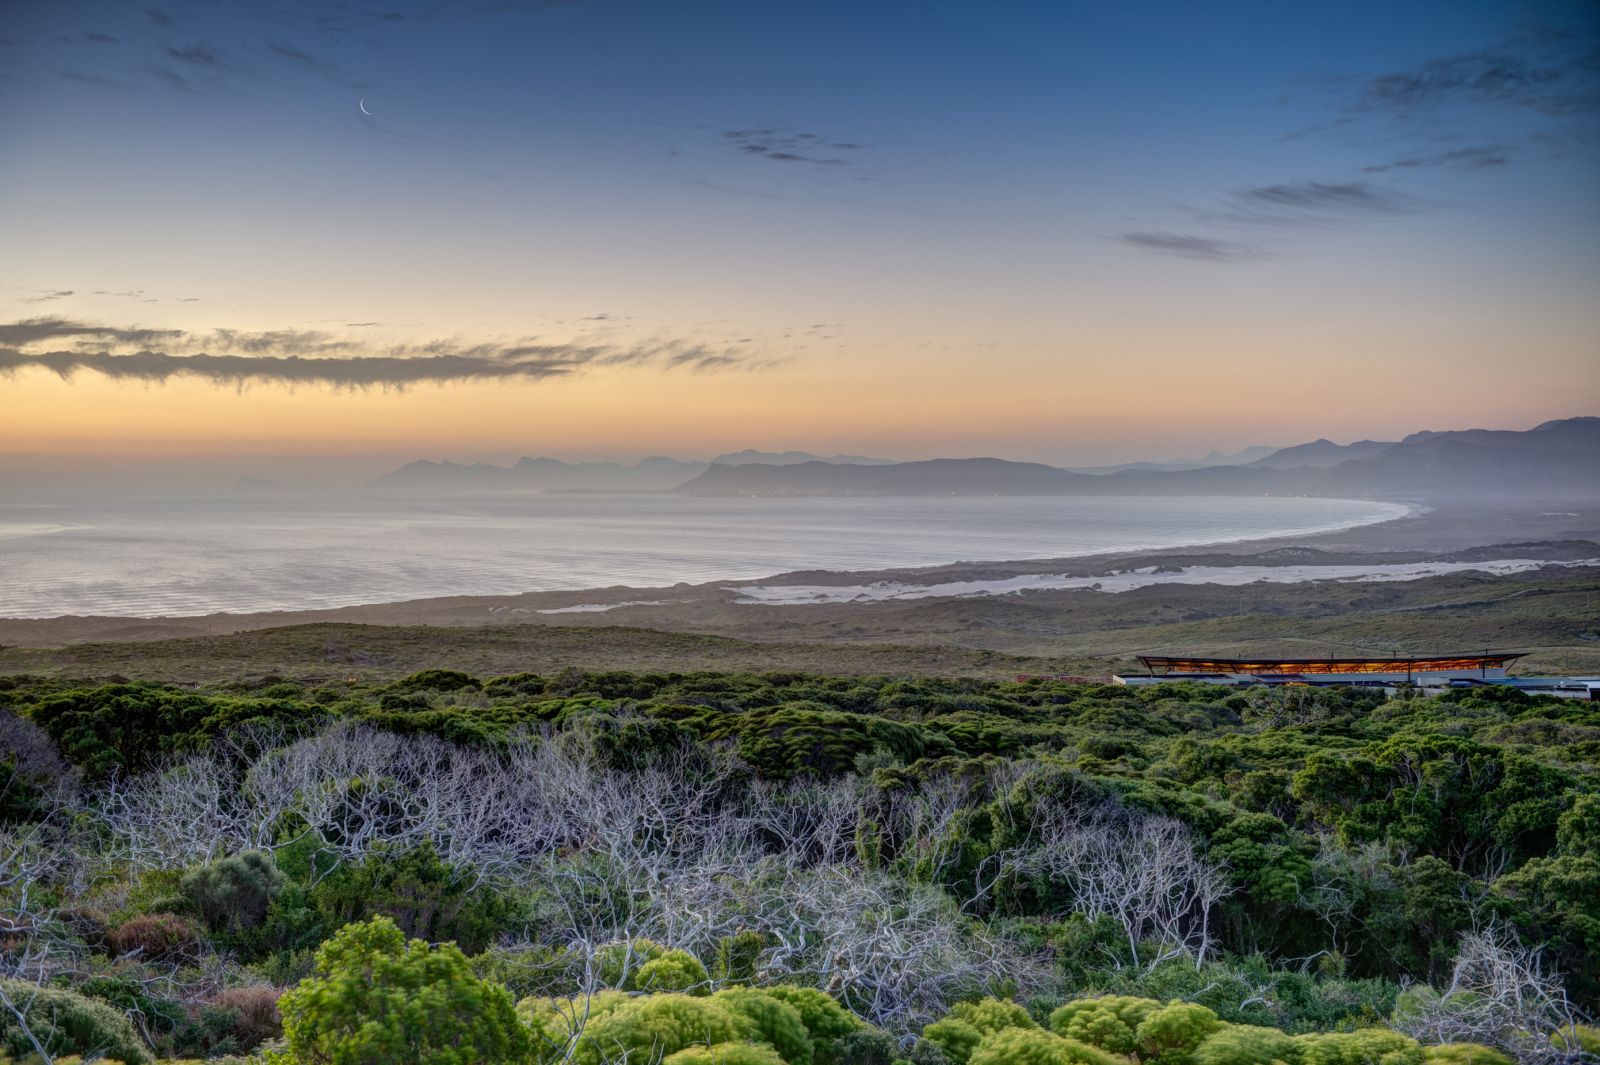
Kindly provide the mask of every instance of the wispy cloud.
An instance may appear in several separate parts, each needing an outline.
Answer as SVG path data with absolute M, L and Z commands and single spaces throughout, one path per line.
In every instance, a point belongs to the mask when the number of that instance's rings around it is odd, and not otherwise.
M 331 64 L 292 45 L 278 41 L 270 41 L 267 46 L 269 52 L 298 70 L 318 76 L 349 88 L 366 88 L 364 84 L 350 79 Z
M 57 290 L 30 297 L 23 297 L 23 302 L 48 302 L 66 298 L 74 295 L 74 290 Z
M 1366 181 L 1332 182 L 1303 181 L 1248 187 L 1231 193 L 1229 199 L 1256 220 L 1265 219 L 1293 222 L 1309 218 L 1324 218 L 1331 216 L 1389 215 L 1406 212 L 1418 206 L 1415 199 L 1393 190 L 1378 186 Z
M 1520 40 L 1495 49 L 1434 59 L 1413 68 L 1374 76 L 1365 83 L 1356 107 L 1412 112 L 1458 102 L 1503 104 L 1530 108 L 1548 115 L 1568 114 L 1600 106 L 1600 51 L 1591 40 L 1585 41 L 1563 33 L 1552 33 L 1530 40 Z
M 232 69 L 231 64 L 225 61 L 215 49 L 206 44 L 193 44 L 180 47 L 168 46 L 164 48 L 165 53 L 173 60 L 207 71 L 222 71 Z
M 1365 181 L 1330 182 L 1300 181 L 1246 187 L 1224 194 L 1218 207 L 1186 211 L 1189 222 L 1214 232 L 1174 231 L 1166 228 L 1124 232 L 1117 238 L 1127 245 L 1153 252 L 1197 260 L 1223 262 L 1276 257 L 1275 251 L 1256 242 L 1274 231 L 1338 228 L 1365 221 L 1408 214 L 1425 206 L 1424 202 L 1398 191 Z
M 649 339 L 630 344 L 552 343 L 536 339 L 468 341 L 457 339 L 387 345 L 341 338 L 319 331 L 295 330 L 252 332 L 225 329 L 192 335 L 183 331 L 108 326 L 47 317 L 0 325 L 0 376 L 38 368 L 68 379 L 85 371 L 119 380 L 164 381 L 180 376 L 235 386 L 257 383 L 324 385 L 342 389 L 403 388 L 413 384 L 551 379 L 603 367 L 649 367 L 690 371 L 763 368 L 773 361 L 725 348 L 678 340 Z M 73 340 L 72 347 L 39 350 L 45 341 Z
M 96 87 L 118 89 L 125 88 L 122 84 L 112 79 L 98 75 L 85 74 L 71 70 L 63 70 L 60 75 L 62 79 Z
M 178 73 L 158 64 L 153 64 L 146 67 L 147 72 L 167 87 L 183 92 L 193 92 L 193 87 L 189 79 Z
M 1591 139 L 1593 120 L 1600 107 L 1600 35 L 1590 19 L 1586 26 L 1534 28 L 1477 50 L 1439 56 L 1377 73 L 1347 73 L 1312 79 L 1333 109 L 1330 115 L 1280 137 L 1280 141 L 1322 136 L 1341 141 L 1346 148 L 1401 141 L 1412 146 L 1390 158 L 1367 159 L 1358 172 L 1406 174 L 1431 169 L 1466 173 L 1507 166 L 1524 153 L 1546 157 Z M 1440 147 L 1447 144 L 1469 145 L 1452 149 Z
M 175 339 L 184 336 L 184 331 L 172 329 L 151 329 L 139 327 L 115 327 L 81 322 L 58 317 L 48 317 L 23 320 L 7 324 L 0 323 L 0 345 L 27 345 L 47 341 L 74 338 L 91 338 L 100 343 L 127 344 L 137 345 Z
M 825 137 L 818 134 L 798 131 L 782 125 L 765 127 L 727 130 L 722 133 L 723 140 L 742 154 L 782 162 L 802 163 L 826 167 L 847 166 L 851 161 L 847 156 L 871 146 L 862 143 Z
M 1475 170 L 1508 165 L 1511 150 L 1498 144 L 1449 150 L 1441 152 L 1412 155 L 1386 163 L 1369 165 L 1362 168 L 1363 172 L 1372 173 L 1433 167 L 1466 170 Z
M 1261 258 L 1264 254 L 1260 249 L 1245 243 L 1190 234 L 1161 231 L 1133 231 L 1119 234 L 1117 239 L 1128 245 L 1142 250 L 1189 259 L 1222 262 Z

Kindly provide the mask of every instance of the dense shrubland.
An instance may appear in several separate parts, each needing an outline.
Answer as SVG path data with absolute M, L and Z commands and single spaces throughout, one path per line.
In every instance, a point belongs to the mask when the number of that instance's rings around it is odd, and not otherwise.
M 125 1061 L 267 1053 L 277 1062 L 669 1062 L 673 1065 L 1007 1065 L 1132 1062 L 1168 1065 L 1580 1061 L 1600 990 L 1600 709 L 1498 689 L 1389 700 L 1361 690 L 1156 688 L 727 674 L 474 677 L 435 669 L 382 688 L 259 681 L 221 690 L 0 677 L 0 1055 L 102 1054 Z

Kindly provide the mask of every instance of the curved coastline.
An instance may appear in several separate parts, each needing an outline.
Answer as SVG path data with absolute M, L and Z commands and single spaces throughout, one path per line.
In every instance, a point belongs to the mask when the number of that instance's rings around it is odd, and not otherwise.
M 688 513 L 603 513 L 592 521 L 603 541 L 606 523 L 689 523 L 676 529 L 678 541 L 653 550 L 621 540 L 592 551 L 584 547 L 582 522 L 546 535 L 555 552 L 542 557 L 537 545 L 503 555 L 484 564 L 454 543 L 423 542 L 410 552 L 391 545 L 387 559 L 318 561 L 327 579 L 309 580 L 294 571 L 298 558 L 270 557 L 257 569 L 212 576 L 213 587 L 205 588 L 204 562 L 233 554 L 233 543 L 196 541 L 168 558 L 165 571 L 136 578 L 92 557 L 87 568 L 66 567 L 57 586 L 46 555 L 29 576 L 26 559 L 17 566 L 11 587 L 19 609 L 8 609 L 0 592 L 0 619 L 25 620 L 73 617 L 168 618 L 302 613 L 452 598 L 583 592 L 603 589 L 764 582 L 788 575 L 784 562 L 841 583 L 884 570 L 912 572 L 964 565 L 1020 565 L 1091 558 L 1113 552 L 1153 553 L 1322 536 L 1387 524 L 1416 514 L 1416 506 L 1361 499 L 1307 500 L 1355 510 L 1342 515 L 1305 513 L 1305 521 L 1261 512 L 1261 497 L 1203 497 L 1193 501 L 1193 513 L 1171 497 L 1136 497 L 1146 514 L 1095 501 L 1088 509 L 1054 512 L 1032 497 L 1014 499 L 1015 529 L 974 504 L 984 500 L 945 501 L 907 516 L 881 500 L 865 513 L 853 505 L 813 513 L 798 525 L 790 546 L 785 502 L 752 524 L 724 520 L 720 508 Z M 506 529 L 538 529 L 542 514 L 498 515 L 503 553 Z M 745 544 L 723 556 L 700 545 L 701 537 Z M 577 580 L 564 580 L 563 552 L 579 561 Z M 896 526 L 915 535 L 882 551 L 874 547 L 897 535 Z M 952 524 L 948 550 L 938 537 L 941 521 Z M 343 531 L 346 540 L 366 516 L 356 514 Z M 342 575 L 354 586 L 344 594 L 333 581 Z M 478 519 L 470 513 L 457 519 L 464 524 Z M 66 544 L 47 546 L 59 555 Z M 315 541 L 300 548 L 315 553 Z

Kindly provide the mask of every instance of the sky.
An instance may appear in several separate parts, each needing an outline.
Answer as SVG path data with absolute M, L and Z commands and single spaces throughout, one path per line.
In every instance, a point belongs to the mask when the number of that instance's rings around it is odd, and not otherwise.
M 1417 429 L 1525 428 L 1551 418 L 1600 413 L 1600 4 L 1578 2 L 1186 3 L 785 3 L 462 0 L 100 3 L 0 4 L 0 473 L 54 475 L 138 468 L 301 476 L 379 471 L 409 459 L 703 457 L 748 447 L 911 457 L 993 455 L 1074 466 L 1314 440 L 1393 439 Z

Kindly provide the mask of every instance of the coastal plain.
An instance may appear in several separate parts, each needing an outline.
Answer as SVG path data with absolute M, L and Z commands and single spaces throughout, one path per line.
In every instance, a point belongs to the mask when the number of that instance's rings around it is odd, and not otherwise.
M 1158 583 L 1118 593 L 1079 589 L 861 602 L 761 605 L 741 601 L 740 582 L 439 598 L 326 610 L 170 618 L 0 619 L 0 672 L 210 682 L 245 676 L 377 680 L 445 666 L 487 674 L 568 669 L 805 671 L 836 674 L 1009 676 L 1036 672 L 1103 676 L 1132 666 L 1137 653 L 1389 654 L 1496 649 L 1527 652 L 1521 672 L 1600 672 L 1600 566 L 1582 564 L 1600 557 L 1600 507 L 1545 502 L 1495 508 L 1489 515 L 1463 505 L 1421 505 L 1401 519 L 1332 533 L 1156 552 L 1022 561 L 978 561 L 909 570 L 787 573 L 758 582 L 764 585 L 944 584 L 961 581 L 997 581 L 1029 574 L 1108 574 L 1143 568 L 1353 566 L 1525 559 L 1552 564 L 1498 576 L 1472 569 L 1405 581 L 1325 580 L 1241 585 Z

